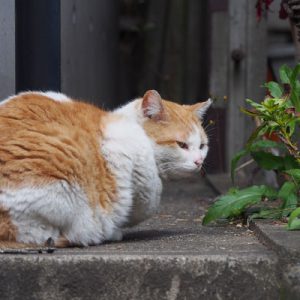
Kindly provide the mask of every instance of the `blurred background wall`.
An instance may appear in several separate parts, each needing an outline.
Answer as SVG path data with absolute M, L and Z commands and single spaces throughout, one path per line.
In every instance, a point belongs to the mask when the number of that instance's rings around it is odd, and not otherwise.
M 255 0 L 69 0 L 0 0 L 0 95 L 1 99 L 22 90 L 52 90 L 61 91 L 72 97 L 86 100 L 105 108 L 113 108 L 143 94 L 148 89 L 157 89 L 163 98 L 186 104 L 204 100 L 211 97 L 217 100 L 207 116 L 206 121 L 211 141 L 211 149 L 207 163 L 207 171 L 212 172 L 223 172 L 228 170 L 228 165 L 233 153 L 242 148 L 250 131 L 254 126 L 249 119 L 240 113 L 240 107 L 245 105 L 245 97 L 260 101 L 264 96 L 264 90 L 259 86 L 266 80 L 276 79 L 278 66 L 283 63 L 295 64 L 294 49 L 288 21 L 283 21 L 278 18 L 280 0 L 274 0 L 268 18 L 263 17 L 259 23 L 256 17 Z

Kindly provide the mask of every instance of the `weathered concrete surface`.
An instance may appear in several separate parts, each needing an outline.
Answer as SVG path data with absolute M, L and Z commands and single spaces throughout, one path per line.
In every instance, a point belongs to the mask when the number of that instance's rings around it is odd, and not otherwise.
M 185 183 L 175 183 L 167 186 L 163 200 L 161 212 L 148 221 L 135 228 L 126 230 L 123 242 L 109 243 L 96 247 L 57 250 L 53 254 L 27 255 L 0 255 L 0 299 L 152 299 L 279 299 L 282 286 L 277 256 L 258 241 L 251 231 L 246 228 L 234 226 L 204 227 L 200 225 L 205 208 L 216 194 L 202 180 L 194 179 Z
M 300 235 L 299 231 L 288 231 L 285 224 L 277 222 L 257 220 L 257 221 L 251 223 L 251 229 L 253 229 L 259 239 L 267 246 L 273 250 L 283 259 L 290 261 L 300 262 Z
M 282 280 L 282 295 L 283 299 L 300 299 L 300 231 L 289 231 L 286 229 L 286 225 L 278 222 L 256 220 L 255 222 L 251 222 L 250 227 L 254 232 L 260 241 L 268 248 L 274 251 L 278 255 L 280 268 L 281 268 Z
M 152 299 L 277 299 L 279 294 L 275 272 L 274 263 L 270 257 L 232 257 L 217 255 L 201 255 L 197 256 L 181 255 L 113 255 L 96 253 L 92 255 L 86 253 L 81 255 L 63 255 L 25 256 L 19 257 L 7 256 L 2 259 L 1 268 L 0 285 L 1 299 Z
M 284 265 L 283 278 L 283 284 L 281 293 L 282 295 L 282 299 L 300 299 L 300 264 L 299 262 L 295 264 L 288 264 Z
M 289 231 L 286 229 L 286 225 L 277 221 L 268 221 L 256 220 L 251 222 L 250 223 L 250 229 L 253 230 L 255 235 L 264 246 L 275 253 L 278 259 L 278 272 L 280 276 L 280 281 L 281 291 L 280 295 L 281 299 L 300 299 L 300 231 Z M 207 179 L 209 183 L 216 192 L 220 194 L 225 194 L 232 185 L 229 174 L 219 174 L 217 175 L 210 175 Z M 248 179 L 248 184 L 244 173 L 244 178 L 240 178 L 239 186 L 249 186 L 250 184 Z M 260 184 L 264 181 L 261 176 L 258 180 Z M 272 174 L 268 172 L 269 182 Z

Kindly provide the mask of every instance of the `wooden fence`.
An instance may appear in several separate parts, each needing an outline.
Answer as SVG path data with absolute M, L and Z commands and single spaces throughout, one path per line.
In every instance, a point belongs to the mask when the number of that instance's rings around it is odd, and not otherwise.
M 218 100 L 208 117 L 217 119 L 209 163 L 214 171 L 224 171 L 232 155 L 243 146 L 251 125 L 239 111 L 239 107 L 244 105 L 245 98 L 261 99 L 264 91 L 258 87 L 265 81 L 266 71 L 266 24 L 264 19 L 258 24 L 255 17 L 255 0 L 188 0 L 147 0 L 143 1 L 129 0 L 116 1 L 106 0 L 50 0 L 32 0 L 22 1 L 0 0 L 0 97 L 3 98 L 21 89 L 53 89 L 60 90 L 76 98 L 88 99 L 107 108 L 116 106 L 134 97 L 142 95 L 146 89 L 158 89 L 165 98 L 184 103 L 189 103 L 206 99 L 209 95 L 222 99 L 225 95 L 228 101 Z M 47 47 L 47 39 L 51 39 L 51 47 Z

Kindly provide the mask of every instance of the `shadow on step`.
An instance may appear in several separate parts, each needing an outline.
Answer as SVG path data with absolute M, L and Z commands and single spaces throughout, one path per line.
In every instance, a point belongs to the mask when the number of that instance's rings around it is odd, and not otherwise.
M 126 243 L 142 241 L 149 240 L 159 240 L 163 238 L 167 238 L 189 234 L 195 232 L 192 230 L 140 230 L 138 231 L 125 233 L 123 238 L 122 243 Z

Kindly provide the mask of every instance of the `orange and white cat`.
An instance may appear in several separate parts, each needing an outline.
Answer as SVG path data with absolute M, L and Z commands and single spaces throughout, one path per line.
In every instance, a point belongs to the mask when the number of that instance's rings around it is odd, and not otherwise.
M 107 240 L 122 240 L 121 228 L 141 222 L 156 212 L 159 205 L 162 188 L 161 178 L 178 177 L 199 171 L 208 152 L 208 140 L 201 123 L 202 116 L 210 105 L 210 100 L 190 106 L 176 104 L 162 99 L 156 91 L 150 90 L 145 95 L 114 111 L 108 112 L 86 103 L 75 101 L 62 94 L 51 92 L 27 92 L 11 97 L 0 103 L 0 243 L 11 242 L 42 245 L 50 238 L 59 247 L 74 245 L 95 245 Z

